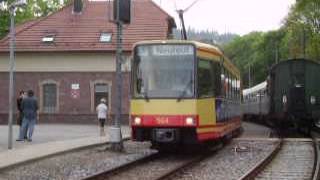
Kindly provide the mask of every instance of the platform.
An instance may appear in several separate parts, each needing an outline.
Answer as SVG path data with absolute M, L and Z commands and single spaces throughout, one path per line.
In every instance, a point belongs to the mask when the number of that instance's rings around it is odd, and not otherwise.
M 0 126 L 0 170 L 11 166 L 30 161 L 76 149 L 103 144 L 109 141 L 108 128 L 106 130 L 106 136 L 99 137 L 99 130 L 98 126 L 90 125 L 47 124 L 37 125 L 33 135 L 33 141 L 31 142 L 24 141 L 20 142 L 15 141 L 18 135 L 19 126 L 14 126 L 13 131 L 14 136 L 13 143 L 13 148 L 10 150 L 7 149 L 8 137 L 8 126 Z M 129 138 L 130 134 L 129 126 L 122 126 L 122 130 L 123 138 Z

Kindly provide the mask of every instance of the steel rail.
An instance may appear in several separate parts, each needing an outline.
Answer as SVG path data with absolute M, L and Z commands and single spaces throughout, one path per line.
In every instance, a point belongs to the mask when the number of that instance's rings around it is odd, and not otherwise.
M 315 134 L 311 133 L 311 136 L 313 140 L 314 150 L 315 154 L 315 158 L 313 159 L 315 159 L 312 173 L 312 180 L 319 180 L 320 178 L 320 152 L 319 143 Z
M 158 158 L 162 156 L 161 155 L 160 153 L 155 153 L 143 157 L 128 163 L 126 163 L 108 170 L 101 171 L 89 176 L 82 178 L 82 180 L 96 180 L 109 178 L 113 175 L 118 174 L 136 166 L 142 163 L 148 162 Z
M 239 180 L 250 180 L 255 178 L 258 174 L 264 170 L 266 166 L 270 164 L 270 163 L 276 156 L 281 149 L 283 144 L 283 140 L 281 137 L 280 139 L 273 151 L 269 153 L 267 157 L 266 157 L 260 161 L 245 174 L 238 179 Z
M 183 165 L 178 166 L 164 174 L 157 178 L 155 179 L 157 180 L 174 179 L 175 174 L 176 175 L 184 169 L 190 168 L 195 165 L 207 158 L 208 158 L 208 154 L 207 156 L 205 155 L 201 155 L 203 156 L 196 157 L 193 159 L 182 164 Z
M 188 161 L 181 165 L 174 168 L 166 173 L 162 175 L 155 179 L 157 180 L 174 179 L 175 179 L 174 177 L 184 170 L 190 168 L 191 168 L 196 165 L 200 162 L 206 159 L 211 157 L 216 154 L 216 152 L 224 147 L 224 145 L 220 144 L 217 145 L 211 149 L 210 149 L 203 154 Z

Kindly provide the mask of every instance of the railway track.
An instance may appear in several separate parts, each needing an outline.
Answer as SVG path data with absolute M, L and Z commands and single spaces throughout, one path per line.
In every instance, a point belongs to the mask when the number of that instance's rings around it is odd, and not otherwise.
M 319 144 L 314 134 L 310 139 L 297 139 L 289 140 L 281 138 L 279 140 L 278 146 L 266 158 L 262 160 L 258 163 L 253 168 L 240 178 L 240 180 L 259 179 L 300 179 L 316 180 L 320 178 L 319 166 L 320 161 L 319 152 L 320 154 Z
M 95 174 L 88 177 L 84 178 L 84 180 L 115 179 L 119 180 L 123 179 L 140 180 L 146 179 L 147 180 L 155 180 L 172 179 L 176 174 L 180 172 L 184 169 L 190 167 L 211 156 L 219 149 L 223 146 L 216 146 L 215 148 L 196 155 L 187 154 L 179 155 L 175 154 L 157 153 L 150 155 L 140 159 L 120 166 L 113 169 Z

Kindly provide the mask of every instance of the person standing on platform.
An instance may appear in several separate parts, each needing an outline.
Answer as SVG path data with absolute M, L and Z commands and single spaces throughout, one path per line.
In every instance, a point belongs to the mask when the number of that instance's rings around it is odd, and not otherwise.
M 25 93 L 22 89 L 19 93 L 19 97 L 17 99 L 17 105 L 18 113 L 17 120 L 17 124 L 20 128 L 18 129 L 21 129 L 22 125 L 23 115 L 23 113 L 21 105 L 22 101 L 26 96 L 26 91 Z M 25 134 L 24 139 L 27 139 L 27 134 Z
M 106 99 L 104 98 L 103 97 L 100 101 L 100 103 L 96 108 L 97 113 L 99 122 L 100 132 L 100 136 L 105 136 L 104 126 L 106 121 L 108 112 L 108 108 L 106 104 Z
M 22 128 L 20 129 L 19 138 L 17 141 L 22 141 L 24 140 L 24 136 L 26 133 L 26 131 L 28 131 L 28 135 L 27 139 L 30 143 L 32 141 L 32 137 L 37 118 L 38 105 L 37 100 L 34 96 L 34 92 L 31 90 L 29 90 L 27 94 L 27 97 L 22 100 L 21 106 L 23 113 Z
M 19 93 L 19 97 L 17 99 L 17 106 L 18 112 L 17 121 L 17 125 L 19 125 L 21 127 L 22 124 L 23 114 L 21 106 L 22 101 L 24 97 L 24 92 L 22 89 Z

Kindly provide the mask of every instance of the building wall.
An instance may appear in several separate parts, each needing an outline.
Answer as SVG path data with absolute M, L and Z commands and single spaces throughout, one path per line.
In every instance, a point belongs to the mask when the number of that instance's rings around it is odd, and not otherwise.
M 17 54 L 17 67 L 15 75 L 15 94 L 17 97 L 19 90 L 27 90 L 31 89 L 35 91 L 35 95 L 38 99 L 40 108 L 40 122 L 46 123 L 50 122 L 55 123 L 95 123 L 96 116 L 94 104 L 94 83 L 107 83 L 109 86 L 109 100 L 108 104 L 111 109 L 111 114 L 115 113 L 116 98 L 115 61 L 113 55 L 100 53 L 96 54 L 92 53 L 80 53 L 76 54 Z M 5 57 L 0 55 L 0 123 L 7 123 L 9 74 L 5 67 Z M 43 83 L 53 83 L 57 85 L 57 107 L 55 111 L 48 113 L 43 110 Z M 129 72 L 125 70 L 123 80 L 123 105 L 122 109 L 124 122 L 127 122 L 129 109 Z M 72 84 L 79 84 L 79 96 L 75 97 L 72 96 Z
M 16 53 L 16 71 L 19 72 L 97 72 L 101 71 L 106 72 L 114 72 L 116 68 L 115 65 L 115 55 L 108 53 L 49 53 Z M 9 66 L 9 54 L 0 54 L 0 72 L 8 72 Z

